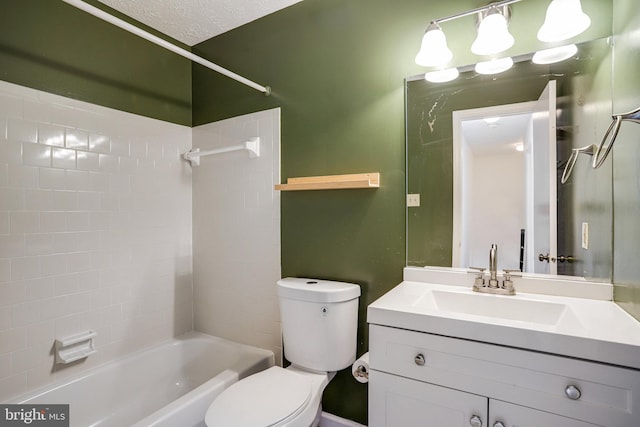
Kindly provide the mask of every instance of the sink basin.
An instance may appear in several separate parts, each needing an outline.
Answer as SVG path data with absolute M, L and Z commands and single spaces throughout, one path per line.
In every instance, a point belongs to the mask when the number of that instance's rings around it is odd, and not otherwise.
M 443 311 L 511 320 L 548 325 L 557 325 L 563 314 L 568 308 L 563 304 L 531 299 L 520 299 L 516 297 L 481 294 L 473 294 L 433 290 L 428 293 L 437 309 Z

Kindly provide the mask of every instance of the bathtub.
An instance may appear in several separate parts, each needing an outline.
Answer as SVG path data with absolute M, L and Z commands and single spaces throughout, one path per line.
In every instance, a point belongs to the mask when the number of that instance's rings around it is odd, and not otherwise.
M 12 403 L 55 404 L 70 404 L 70 427 L 86 427 L 90 426 L 111 427 L 133 426 L 138 427 L 181 427 L 204 426 L 204 415 L 209 405 L 222 390 L 242 378 L 274 365 L 274 356 L 272 352 L 236 343 L 212 336 L 191 332 L 177 338 L 88 371 L 79 376 L 15 399 Z

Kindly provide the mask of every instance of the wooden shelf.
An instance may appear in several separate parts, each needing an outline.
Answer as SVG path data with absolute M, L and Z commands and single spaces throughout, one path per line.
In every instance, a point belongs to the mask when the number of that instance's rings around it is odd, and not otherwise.
M 307 177 L 289 178 L 286 184 L 281 184 L 275 185 L 275 190 L 288 191 L 313 190 L 348 189 L 380 188 L 380 173 L 374 173 L 353 174 L 343 175 L 315 176 Z

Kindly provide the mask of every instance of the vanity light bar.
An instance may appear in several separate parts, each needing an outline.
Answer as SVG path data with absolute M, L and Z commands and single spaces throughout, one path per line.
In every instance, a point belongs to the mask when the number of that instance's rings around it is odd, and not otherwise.
M 476 14 L 481 13 L 490 9 L 491 8 L 497 8 L 515 3 L 522 1 L 523 0 L 505 0 L 501 1 L 495 2 L 494 3 L 456 14 L 434 20 L 430 21 L 436 23 L 440 23 L 449 21 L 463 17 Z

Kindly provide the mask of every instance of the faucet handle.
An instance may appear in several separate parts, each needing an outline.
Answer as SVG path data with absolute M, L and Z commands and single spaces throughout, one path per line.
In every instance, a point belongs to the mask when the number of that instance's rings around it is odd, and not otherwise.
M 474 270 L 476 271 L 467 271 L 467 273 L 472 274 L 476 274 L 475 280 L 474 283 L 474 287 L 481 287 L 485 286 L 484 273 L 486 269 L 487 268 L 477 267 L 469 267 L 468 266 L 469 270 Z
M 512 295 L 515 294 L 515 289 L 512 282 L 511 277 L 522 277 L 522 272 L 518 269 L 504 269 L 504 277 L 503 284 L 502 288 L 508 292 Z

